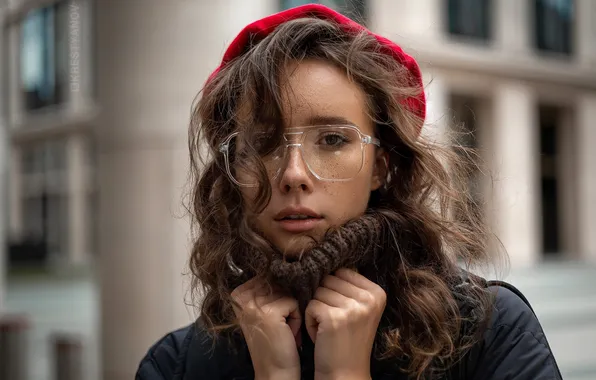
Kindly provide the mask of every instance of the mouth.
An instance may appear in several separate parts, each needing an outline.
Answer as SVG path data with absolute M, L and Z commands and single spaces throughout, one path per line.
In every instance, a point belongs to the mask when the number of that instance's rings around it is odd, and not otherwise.
M 317 227 L 324 219 L 321 215 L 309 209 L 305 208 L 293 207 L 295 208 L 288 208 L 283 210 L 275 216 L 275 220 L 285 231 L 293 233 L 300 233 L 307 232 Z
M 295 214 L 297 215 L 292 214 L 277 220 L 299 220 L 316 219 L 320 219 L 320 217 L 315 217 L 307 215 L 301 214 Z

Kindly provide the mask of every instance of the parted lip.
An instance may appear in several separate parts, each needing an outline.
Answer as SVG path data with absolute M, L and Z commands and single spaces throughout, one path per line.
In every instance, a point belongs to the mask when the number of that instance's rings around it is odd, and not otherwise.
M 275 215 L 274 218 L 277 222 L 278 221 L 293 215 L 303 215 L 314 218 L 321 218 L 321 215 L 308 208 L 300 206 L 289 207 L 285 208 Z

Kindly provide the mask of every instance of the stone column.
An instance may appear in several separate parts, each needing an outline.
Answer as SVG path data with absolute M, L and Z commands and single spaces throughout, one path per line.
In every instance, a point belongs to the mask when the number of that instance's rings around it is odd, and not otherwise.
M 576 49 L 580 65 L 585 68 L 593 70 L 596 65 L 596 24 L 595 20 L 596 10 L 596 2 L 589 0 L 576 0 L 576 24 L 574 32 L 575 40 L 574 49 Z
M 405 49 L 415 49 L 416 47 L 412 38 L 416 38 L 416 40 L 433 41 L 435 42 L 444 38 L 445 32 L 444 26 L 446 22 L 443 16 L 443 0 L 426 0 L 406 1 L 384 0 L 369 1 L 370 17 L 369 26 L 376 32 L 388 37 L 393 40 L 400 43 Z
M 133 378 L 139 362 L 151 344 L 172 329 L 188 324 L 196 313 L 183 305 L 187 290 L 183 286 L 189 249 L 187 220 L 179 217 L 184 214 L 180 202 L 186 179 L 188 158 L 186 136 L 192 102 L 210 72 L 215 68 L 231 38 L 247 23 L 274 11 L 274 1 L 268 0 L 246 2 L 232 1 L 135 1 L 103 0 L 96 3 L 96 45 L 97 92 L 99 115 L 95 128 L 98 142 L 99 250 L 101 287 L 103 380 L 121 380 Z
M 75 133 L 69 137 L 67 144 L 68 186 L 67 184 L 68 200 L 68 221 L 69 225 L 68 244 L 68 265 L 77 267 L 86 263 L 89 253 L 88 245 L 89 227 L 87 222 L 88 218 L 87 191 L 87 173 L 88 167 L 86 157 L 86 151 L 85 136 L 79 133 Z
M 577 133 L 578 168 L 577 172 L 579 216 L 578 226 L 579 234 L 579 250 L 583 258 L 593 261 L 596 261 L 596 184 L 596 151 L 593 146 L 596 141 L 596 96 L 592 93 L 584 93 L 579 100 L 577 107 L 577 123 L 578 135 Z
M 537 107 L 534 96 L 529 87 L 521 83 L 503 82 L 494 91 L 494 118 L 492 136 L 493 167 L 495 180 L 493 224 L 497 235 L 501 240 L 510 258 L 512 267 L 524 266 L 533 264 L 539 259 L 540 241 L 539 206 L 540 197 L 539 184 L 540 177 L 538 148 Z
M 14 145 L 10 147 L 8 154 L 8 182 L 9 218 L 8 239 L 19 239 L 22 237 L 23 229 L 23 215 L 22 192 L 22 160 L 20 147 Z
M 532 3 L 528 1 L 510 0 L 500 0 L 492 3 L 496 9 L 496 16 L 492 19 L 494 23 L 495 37 L 497 44 L 500 48 L 512 53 L 519 53 L 528 54 L 531 49 L 530 47 L 532 42 L 530 41 L 532 34 L 528 27 L 529 20 L 531 20 Z
M 448 138 L 453 116 L 450 109 L 450 94 L 448 88 L 440 74 L 436 74 L 428 71 L 424 71 L 423 76 L 423 80 L 426 86 L 425 90 L 427 98 L 427 114 L 424 126 L 422 131 L 422 135 L 438 143 L 445 144 L 449 143 Z
M 578 168 L 577 139 L 577 130 L 574 120 L 573 110 L 569 108 L 562 108 L 559 113 L 557 129 L 557 188 L 559 199 L 559 204 L 561 248 L 566 258 L 579 259 L 579 248 L 578 213 L 580 204 L 578 202 Z

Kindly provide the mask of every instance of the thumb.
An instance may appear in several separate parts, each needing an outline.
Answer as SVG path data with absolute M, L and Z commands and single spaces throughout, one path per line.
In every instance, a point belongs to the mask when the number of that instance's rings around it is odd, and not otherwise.
M 309 336 L 313 343 L 315 343 L 319 325 L 319 312 L 320 308 L 323 304 L 317 300 L 311 300 L 306 309 L 305 314 L 305 326 L 309 335 Z
M 291 311 L 287 318 L 287 323 L 291 329 L 292 333 L 295 337 L 299 334 L 301 325 L 302 323 L 302 318 L 298 309 L 298 307 L 295 308 L 295 309 Z

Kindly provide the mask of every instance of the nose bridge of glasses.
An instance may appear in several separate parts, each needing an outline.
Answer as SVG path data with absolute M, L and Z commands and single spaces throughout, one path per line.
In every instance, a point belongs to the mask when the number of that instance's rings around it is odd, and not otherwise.
M 299 146 L 302 141 L 304 136 L 304 131 L 286 131 L 288 132 L 284 132 L 283 136 L 286 143 L 290 143 L 286 145 L 289 146 L 294 146 L 297 142 Z
M 287 170 L 291 170 L 293 171 L 297 170 L 306 172 L 309 171 L 309 167 L 305 158 L 304 153 L 301 142 L 295 142 L 291 143 L 288 143 L 283 146 L 284 151 L 282 159 L 277 162 L 278 167 L 277 170 L 281 170 L 282 173 Z
M 282 156 L 286 156 L 285 161 L 290 160 L 292 155 L 301 154 L 300 150 L 302 146 L 304 138 L 304 131 L 290 131 L 283 134 L 284 139 L 283 143 L 278 147 L 282 149 Z M 289 149 L 291 148 L 297 148 L 295 149 Z

